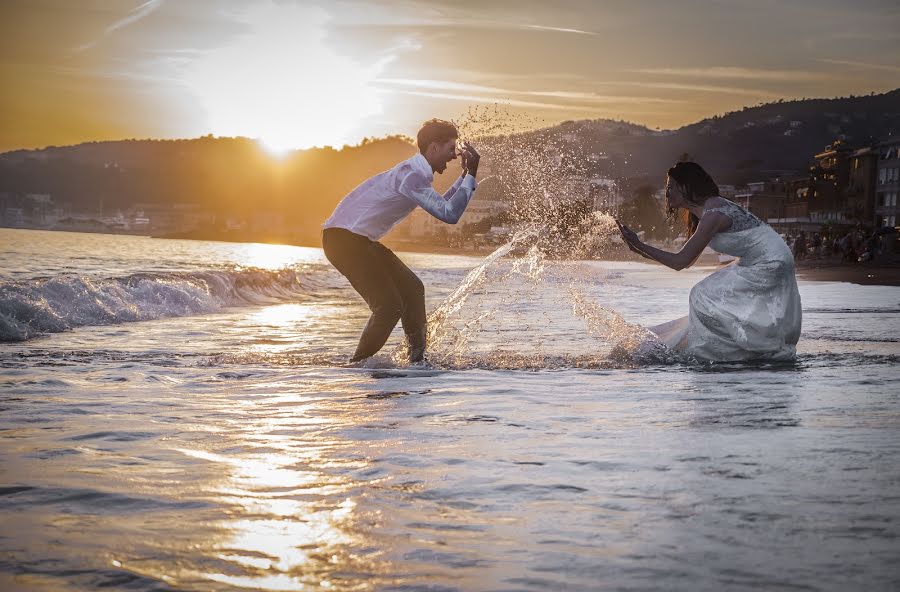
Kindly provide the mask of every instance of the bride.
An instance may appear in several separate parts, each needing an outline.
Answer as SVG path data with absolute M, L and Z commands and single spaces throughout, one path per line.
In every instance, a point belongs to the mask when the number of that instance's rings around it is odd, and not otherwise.
M 795 275 L 793 255 L 784 241 L 772 228 L 738 205 L 719 196 L 718 186 L 701 166 L 692 162 L 680 162 L 669 169 L 666 187 L 667 207 L 672 215 L 680 210 L 687 223 L 690 238 L 676 254 L 644 244 L 633 230 L 619 223 L 619 229 L 626 243 L 632 251 L 676 270 L 690 267 L 708 244 L 718 252 L 740 258 L 739 260 L 703 279 L 690 291 L 688 316 L 649 329 L 668 347 L 700 359 L 719 361 L 735 361 L 755 359 L 779 360 L 792 358 L 800 335 L 802 311 Z

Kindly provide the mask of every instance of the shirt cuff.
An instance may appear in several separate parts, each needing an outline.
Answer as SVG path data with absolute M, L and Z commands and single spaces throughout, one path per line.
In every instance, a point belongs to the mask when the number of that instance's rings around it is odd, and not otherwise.
M 462 185 L 463 187 L 467 187 L 473 191 L 477 188 L 477 180 L 472 176 L 467 174 L 463 180 Z

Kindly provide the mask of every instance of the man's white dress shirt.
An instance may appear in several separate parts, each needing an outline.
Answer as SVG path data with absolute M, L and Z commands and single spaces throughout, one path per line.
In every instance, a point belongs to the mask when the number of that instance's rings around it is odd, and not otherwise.
M 328 220 L 323 224 L 323 228 L 342 228 L 367 237 L 374 241 L 379 240 L 418 206 L 443 222 L 454 224 L 461 218 L 477 185 L 474 177 L 467 175 L 458 178 L 443 196 L 435 191 L 432 186 L 434 174 L 429 163 L 420 152 L 389 170 L 369 178 L 344 197 Z

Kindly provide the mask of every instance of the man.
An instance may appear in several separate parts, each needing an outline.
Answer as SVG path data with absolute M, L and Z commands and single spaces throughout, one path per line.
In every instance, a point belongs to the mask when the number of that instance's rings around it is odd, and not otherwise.
M 326 257 L 364 299 L 372 312 L 350 362 L 357 362 L 373 355 L 382 348 L 399 319 L 408 340 L 410 363 L 423 360 L 426 342 L 426 316 L 423 285 L 420 279 L 391 251 L 378 241 L 417 207 L 421 207 L 433 216 L 446 223 L 455 224 L 463 214 L 477 185 L 475 180 L 481 155 L 467 142 L 457 151 L 458 131 L 452 123 L 436 119 L 425 122 L 416 137 L 419 153 L 389 170 L 368 179 L 343 198 L 332 215 L 323 225 L 323 247 Z M 463 173 L 443 196 L 432 189 L 433 173 L 442 174 L 450 161 L 455 160 L 458 154 L 462 160 Z

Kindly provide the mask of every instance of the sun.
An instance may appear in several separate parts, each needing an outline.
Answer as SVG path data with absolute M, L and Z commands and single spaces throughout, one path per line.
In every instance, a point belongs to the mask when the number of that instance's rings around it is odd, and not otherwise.
M 256 139 L 264 151 L 269 155 L 278 159 L 282 159 L 287 156 L 290 152 L 303 147 L 298 145 L 295 139 L 291 138 L 283 141 L 278 138 L 271 138 L 258 137 Z
M 337 54 L 326 42 L 327 14 L 318 6 L 266 3 L 250 7 L 236 16 L 246 27 L 246 32 L 228 46 L 211 51 L 195 60 L 187 70 L 184 80 L 205 110 L 213 134 L 223 136 L 243 136 L 256 138 L 271 154 L 282 155 L 292 149 L 323 145 L 340 145 L 365 135 L 360 125 L 382 111 L 382 96 L 372 83 L 378 78 L 386 63 L 384 59 L 371 64 L 361 64 L 346 56 Z

